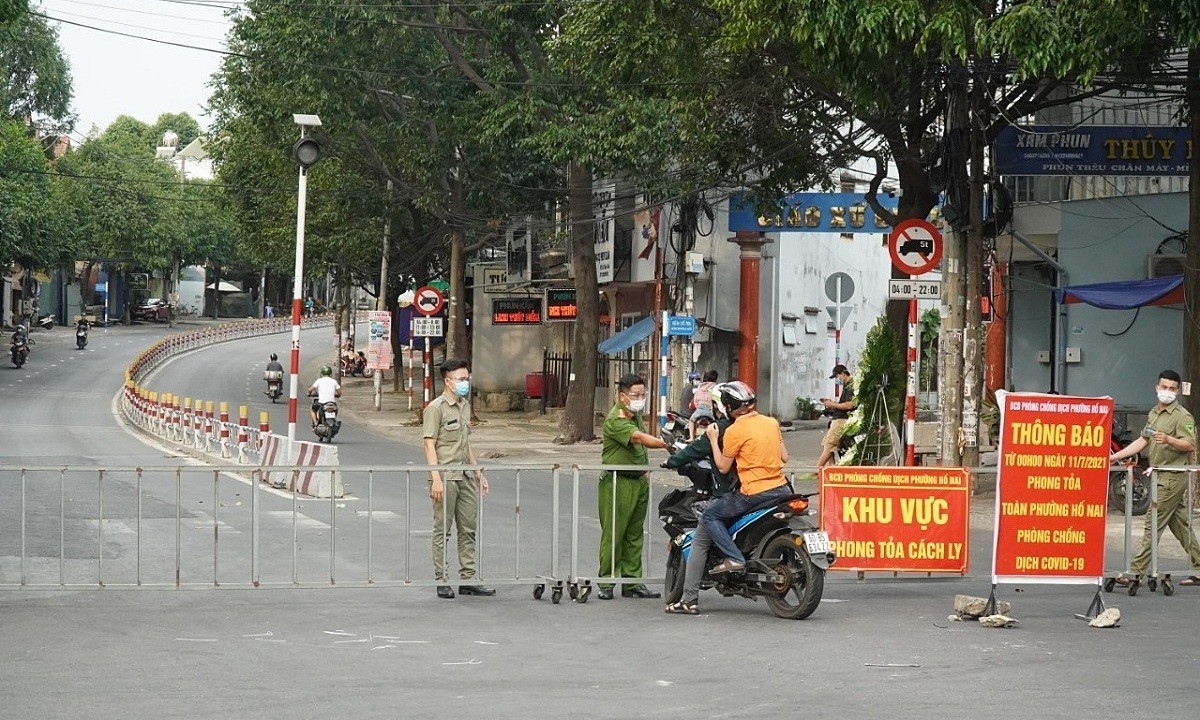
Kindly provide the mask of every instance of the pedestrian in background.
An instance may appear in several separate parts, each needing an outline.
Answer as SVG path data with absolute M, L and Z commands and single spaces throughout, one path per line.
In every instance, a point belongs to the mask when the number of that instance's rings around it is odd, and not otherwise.
M 822 440 L 822 450 L 817 463 L 818 468 L 823 467 L 833 461 L 841 441 L 842 430 L 855 406 L 854 394 L 852 384 L 852 377 L 845 365 L 839 364 L 834 367 L 829 379 L 837 379 L 842 387 L 838 399 L 828 398 L 819 398 L 824 406 L 824 414 L 830 418 L 828 429 Z
M 680 396 L 679 412 L 682 414 L 690 414 L 692 407 L 692 403 L 696 387 L 700 384 L 701 376 L 699 372 L 692 371 L 687 374 L 687 381 L 682 390 Z
M 599 482 L 598 501 L 601 532 L 599 559 L 599 577 L 642 578 L 643 526 L 646 518 L 649 498 L 649 478 L 647 473 L 632 471 L 602 471 Z M 648 461 L 647 448 L 669 448 L 667 442 L 644 431 L 641 414 L 645 410 L 647 398 L 645 381 L 637 375 L 630 374 L 622 377 L 618 384 L 618 399 L 606 417 L 602 430 L 602 463 L 606 465 L 646 465 Z M 633 586 L 624 586 L 621 592 L 623 597 L 658 598 L 660 594 L 639 583 Z M 613 584 L 600 584 L 598 598 L 605 600 L 613 599 Z
M 274 315 L 274 310 L 273 306 L 269 303 L 267 303 L 264 308 L 264 315 L 266 319 L 273 319 Z
M 693 397 L 690 408 L 693 412 L 689 418 L 689 440 L 694 440 L 696 437 L 697 423 L 700 417 L 706 417 L 711 420 L 713 416 L 712 412 L 713 406 L 713 392 L 717 385 L 718 374 L 716 370 L 710 370 L 705 372 L 703 379 L 696 388 Z
M 1190 412 L 1177 402 L 1181 379 L 1177 372 L 1168 369 L 1160 373 L 1155 389 L 1157 404 L 1150 412 L 1148 423 L 1141 435 L 1126 447 L 1110 455 L 1110 461 L 1114 462 L 1137 455 L 1144 448 L 1149 447 L 1149 465 L 1156 468 L 1187 465 L 1196 448 L 1195 420 Z M 1157 504 L 1149 511 L 1157 515 L 1157 529 L 1159 537 L 1168 526 L 1190 558 L 1191 575 L 1180 582 L 1181 586 L 1200 585 L 1200 546 L 1189 522 L 1190 509 L 1185 501 L 1189 473 L 1183 471 L 1159 470 L 1155 473 L 1157 486 Z M 1130 564 L 1130 572 L 1139 577 L 1145 573 L 1150 561 L 1153 517 L 1146 514 L 1142 543 L 1139 551 Z M 1133 581 L 1122 573 L 1116 579 L 1117 584 L 1128 586 Z
M 486 596 L 495 595 L 495 590 L 471 582 L 476 578 L 476 537 L 479 494 L 486 495 L 489 488 L 487 478 L 481 470 L 474 471 L 473 477 L 466 471 L 444 471 L 432 470 L 429 492 L 433 505 L 433 531 L 432 550 L 438 598 L 453 599 L 455 594 L 447 579 L 445 551 L 451 528 L 456 524 L 460 581 L 458 594 Z M 444 383 L 443 392 L 425 408 L 423 416 L 423 441 L 426 463 L 430 465 L 476 465 L 476 458 L 469 442 L 471 411 L 469 404 L 470 388 L 470 373 L 468 363 L 460 359 L 448 359 L 439 368 Z

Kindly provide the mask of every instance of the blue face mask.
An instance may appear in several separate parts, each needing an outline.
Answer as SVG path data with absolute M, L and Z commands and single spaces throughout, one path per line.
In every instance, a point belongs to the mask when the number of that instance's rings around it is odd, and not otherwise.
M 470 392 L 470 382 L 467 380 L 455 381 L 455 393 L 458 397 L 463 398 L 467 397 Z

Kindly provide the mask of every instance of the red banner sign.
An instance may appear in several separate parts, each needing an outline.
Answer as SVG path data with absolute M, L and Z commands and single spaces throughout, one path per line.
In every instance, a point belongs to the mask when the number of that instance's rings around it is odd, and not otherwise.
M 1113 412 L 1113 399 L 1026 393 L 1004 393 L 1001 397 L 1001 423 L 992 582 L 1096 583 L 1103 576 L 1110 437 Z
M 832 466 L 821 469 L 821 523 L 833 543 L 838 559 L 833 569 L 857 571 L 936 572 L 966 573 L 968 568 L 969 474 L 962 468 L 921 467 L 851 467 Z

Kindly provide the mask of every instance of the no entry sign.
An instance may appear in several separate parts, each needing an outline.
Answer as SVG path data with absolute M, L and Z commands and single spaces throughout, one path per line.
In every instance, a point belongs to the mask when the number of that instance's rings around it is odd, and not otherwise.
M 940 261 L 943 248 L 941 233 L 928 221 L 921 219 L 908 219 L 897 224 L 889 237 L 889 253 L 895 268 L 909 275 L 921 275 L 935 268 Z
M 431 286 L 424 286 L 415 291 L 413 304 L 416 312 L 427 317 L 435 315 L 441 311 L 445 304 L 445 298 L 441 291 Z

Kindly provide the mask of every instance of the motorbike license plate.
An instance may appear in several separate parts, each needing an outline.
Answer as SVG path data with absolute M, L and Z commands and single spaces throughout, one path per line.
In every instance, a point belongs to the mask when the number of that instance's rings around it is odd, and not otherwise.
M 327 412 L 326 414 L 326 418 L 330 420 L 336 420 L 337 414 L 336 412 Z
M 805 532 L 803 535 L 806 548 L 810 554 L 819 553 L 828 553 L 831 549 L 831 544 L 827 533 L 823 531 L 815 531 L 813 532 Z

